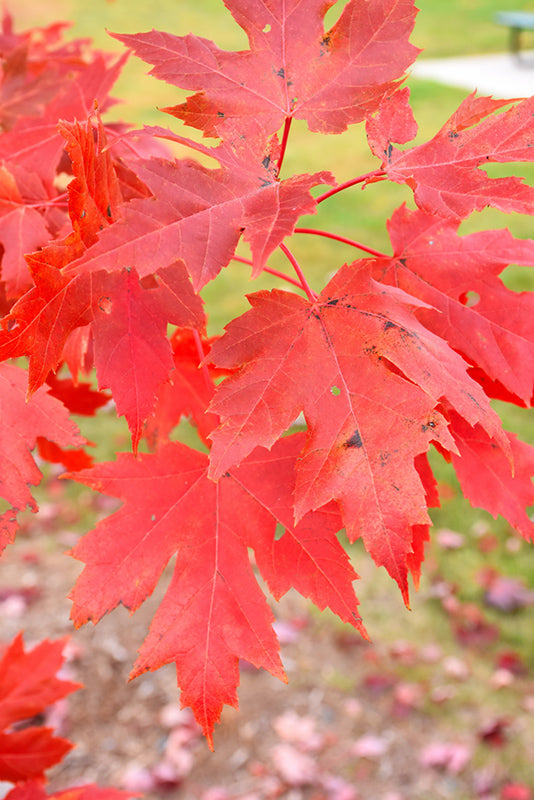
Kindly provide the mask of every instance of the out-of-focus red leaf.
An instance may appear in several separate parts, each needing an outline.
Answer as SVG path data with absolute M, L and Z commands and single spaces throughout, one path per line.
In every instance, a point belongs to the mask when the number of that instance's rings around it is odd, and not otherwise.
M 500 796 L 500 800 L 532 800 L 532 789 L 525 785 L 527 784 L 514 782 L 515 783 L 506 783 L 501 790 Z
M 28 506 L 33 512 L 37 511 L 37 505 L 29 490 L 28 485 L 38 485 L 42 477 L 30 453 L 40 436 L 50 440 L 62 447 L 78 447 L 86 443 L 75 425 L 68 417 L 67 410 L 59 401 L 49 395 L 44 388 L 40 388 L 29 401 L 26 400 L 27 378 L 24 369 L 3 363 L 0 367 L 0 402 L 2 410 L 2 434 L 0 438 L 0 494 L 12 507 L 0 517 L 0 551 L 8 544 L 13 541 L 17 527 L 16 514 Z
M 73 746 L 69 741 L 53 735 L 52 729 L 41 727 L 30 727 L 22 730 L 12 731 L 8 733 L 0 733 L 0 780 L 16 783 L 35 778 L 43 778 L 45 771 L 63 759 Z

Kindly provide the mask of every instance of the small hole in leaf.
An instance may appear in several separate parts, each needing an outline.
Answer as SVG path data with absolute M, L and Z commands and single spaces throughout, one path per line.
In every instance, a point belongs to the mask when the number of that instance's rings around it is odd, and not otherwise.
M 271 31 L 271 26 L 270 24 L 266 24 L 262 30 L 263 33 L 267 33 Z
M 473 291 L 468 291 L 463 295 L 463 299 L 464 303 L 467 307 L 472 307 L 478 304 L 480 300 L 480 296 L 477 292 Z
M 155 522 L 156 520 L 156 515 L 154 514 L 152 514 L 150 518 L 152 522 Z
M 341 391 L 339 387 L 335 386 L 333 386 L 332 385 L 331 390 L 332 395 L 336 396 L 340 395 Z
M 107 314 L 110 314 L 112 309 L 112 302 L 109 296 L 101 296 L 98 301 L 98 306 L 101 311 Z
M 285 532 L 285 527 L 279 523 L 278 523 L 276 527 L 275 534 L 274 539 L 275 537 L 275 541 L 279 541 L 281 539 Z

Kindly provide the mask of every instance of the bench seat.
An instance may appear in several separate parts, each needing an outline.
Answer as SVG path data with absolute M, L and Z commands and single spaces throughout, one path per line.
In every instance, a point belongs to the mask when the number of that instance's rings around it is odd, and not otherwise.
M 534 30 L 534 13 L 518 11 L 512 11 L 508 12 L 498 12 L 495 16 L 495 21 L 499 24 L 510 28 L 510 50 L 515 56 L 519 57 L 521 47 L 520 42 L 520 35 L 523 30 Z

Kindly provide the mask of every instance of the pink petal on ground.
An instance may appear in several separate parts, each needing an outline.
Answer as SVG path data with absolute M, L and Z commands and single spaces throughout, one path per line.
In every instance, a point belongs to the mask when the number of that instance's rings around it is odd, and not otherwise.
M 284 782 L 291 786 L 303 786 L 313 784 L 317 777 L 317 768 L 315 760 L 306 754 L 299 752 L 294 746 L 287 744 L 280 744 L 273 747 L 271 751 L 271 756 L 273 764 L 277 772 Z
M 505 688 L 510 686 L 514 681 L 514 676 L 512 672 L 506 669 L 497 669 L 492 675 L 490 679 L 490 684 L 492 688 L 497 689 Z
M 388 748 L 388 742 L 384 739 L 378 736 L 368 734 L 359 738 L 350 749 L 351 755 L 362 758 L 375 759 L 379 759 L 384 755 Z
M 528 590 L 522 582 L 514 578 L 510 578 L 505 576 L 497 576 L 492 582 L 485 592 L 484 599 L 485 603 L 490 606 L 505 613 L 510 613 L 534 604 L 534 592 Z
M 201 800 L 229 800 L 230 796 L 227 790 L 222 787 L 215 787 L 211 787 L 202 793 Z
M 358 800 L 359 796 L 354 787 L 342 778 L 341 777 L 327 774 L 321 780 L 321 784 L 326 793 L 328 800 Z
M 126 770 L 122 777 L 121 784 L 122 788 L 126 791 L 136 795 L 154 791 L 156 782 L 150 770 L 145 767 L 134 765 L 130 765 Z
M 470 674 L 470 669 L 467 663 L 463 660 L 455 656 L 448 656 L 443 661 L 443 668 L 446 675 L 450 678 L 460 681 L 466 680 Z
M 285 741 L 298 744 L 303 748 L 307 750 L 318 750 L 324 745 L 324 737 L 317 732 L 316 727 L 316 721 L 309 715 L 301 716 L 292 710 L 288 710 L 281 715 L 275 718 L 272 724 L 279 737 Z
M 276 620 L 272 626 L 281 645 L 293 644 L 299 639 L 299 631 L 293 624 L 280 620 Z
M 444 549 L 458 549 L 464 546 L 465 540 L 463 534 L 457 532 L 449 529 L 444 528 L 437 531 L 436 535 L 436 539 L 440 547 Z
M 169 764 L 174 768 L 177 778 L 181 779 L 187 776 L 192 769 L 194 762 L 193 752 L 185 745 L 190 741 L 190 737 L 187 737 L 187 732 L 185 732 L 186 739 L 184 741 L 184 731 L 177 727 L 170 735 L 166 743 L 165 750 L 165 762 Z
M 472 752 L 470 747 L 461 743 L 435 742 L 423 748 L 420 757 L 420 763 L 424 766 L 438 768 L 454 774 L 458 773 L 465 767 L 472 757 Z
M 363 707 L 361 703 L 355 698 L 351 698 L 344 699 L 343 704 L 343 709 L 345 714 L 353 719 L 356 719 L 362 716 L 363 711 Z

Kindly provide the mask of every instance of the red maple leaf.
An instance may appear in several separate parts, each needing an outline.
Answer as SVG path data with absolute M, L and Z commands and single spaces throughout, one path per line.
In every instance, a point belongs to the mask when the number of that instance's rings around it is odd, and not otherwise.
M 395 212 L 388 225 L 395 256 L 375 262 L 375 277 L 399 287 L 429 304 L 429 308 L 420 309 L 418 316 L 425 326 L 446 340 L 472 364 L 477 365 L 490 379 L 498 382 L 528 405 L 531 401 L 534 384 L 534 300 L 531 292 L 514 292 L 506 287 L 498 275 L 510 264 L 530 266 L 534 263 L 534 240 L 516 239 L 506 230 L 484 231 L 462 236 L 458 234 L 459 222 L 428 214 L 420 210 L 412 212 L 403 206 Z
M 119 454 L 116 462 L 101 465 L 73 476 L 77 481 L 124 500 L 125 506 L 83 538 L 71 553 L 86 564 L 72 593 L 74 623 L 96 622 L 120 603 L 134 612 L 152 592 L 171 556 L 177 554 L 172 581 L 155 617 L 131 676 L 175 660 L 183 704 L 191 705 L 210 743 L 223 704 L 237 705 L 238 663 L 240 657 L 285 679 L 272 626 L 273 616 L 250 568 L 247 546 L 255 550 L 260 568 L 278 598 L 293 585 L 324 608 L 325 604 L 363 632 L 351 583 L 357 578 L 335 536 L 341 523 L 336 509 L 309 514 L 295 527 L 292 512 L 293 467 L 302 437 L 290 437 L 280 441 L 270 454 L 260 450 L 216 484 L 208 478 L 208 456 L 178 443 L 169 443 L 151 455 Z M 313 576 L 294 572 L 294 558 L 313 568 Z M 280 542 L 274 541 L 277 522 L 287 528 Z M 288 483 L 277 484 L 281 474 Z
M 0 169 L 0 242 L 3 248 L 1 263 L 1 278 L 6 288 L 6 293 L 9 298 L 17 298 L 32 285 L 31 276 L 23 255 L 44 245 L 49 241 L 51 234 L 46 216 L 41 209 L 34 207 L 40 203 L 46 204 L 50 198 L 41 182 L 23 169 L 10 164 L 9 168 L 4 164 Z
M 468 376 L 464 360 L 418 322 L 411 309 L 417 302 L 397 289 L 377 284 L 369 278 L 369 261 L 342 268 L 314 303 L 292 294 L 275 290 L 249 296 L 253 309 L 227 326 L 226 334 L 214 344 L 210 357 L 219 367 L 240 369 L 219 386 L 210 409 L 221 416 L 221 426 L 213 432 L 210 475 L 216 479 L 259 445 L 270 448 L 303 410 L 308 428 L 307 442 L 298 460 L 295 501 L 296 518 L 333 500 L 338 500 L 350 540 L 361 536 L 376 562 L 385 566 L 398 583 L 407 601 L 406 558 L 413 550 L 413 526 L 428 525 L 424 489 L 413 459 L 426 451 L 433 439 L 446 450 L 456 450 L 440 408 L 445 400 L 473 425 L 479 422 L 506 451 L 510 449 L 497 417 L 479 386 Z
M 65 140 L 65 148 L 71 160 L 71 166 L 74 177 L 68 186 L 69 212 L 74 231 L 86 248 L 97 240 L 97 233 L 113 222 L 119 212 L 122 197 L 111 153 L 106 148 L 106 135 L 99 115 L 95 126 L 90 118 L 84 128 L 77 122 L 69 123 L 63 122 L 57 127 Z
M 266 142 L 263 137 L 255 146 L 246 145 L 237 153 L 227 145 L 209 149 L 157 128 L 158 132 L 214 158 L 221 164 L 220 169 L 209 169 L 192 160 L 171 161 L 162 158 L 136 162 L 136 173 L 152 193 L 151 198 L 134 200 L 122 207 L 122 220 L 100 234 L 99 241 L 69 267 L 69 272 L 80 274 L 104 269 L 110 271 L 133 266 L 143 277 L 180 259 L 185 263 L 197 292 L 230 262 L 241 235 L 250 242 L 256 275 L 261 271 L 268 257 L 286 236 L 292 233 L 297 220 L 303 213 L 314 214 L 317 206 L 309 191 L 315 185 L 334 182 L 331 173 L 322 172 L 311 175 L 299 175 L 278 181 L 275 154 L 277 146 L 276 141 Z
M 100 392 L 95 390 L 89 382 L 76 382 L 71 378 L 64 377 L 59 378 L 51 372 L 47 378 L 48 391 L 51 396 L 55 397 L 67 407 L 71 413 L 86 416 L 94 416 L 97 410 L 109 403 L 111 396 L 104 392 Z
M 83 64 L 83 68 L 78 73 L 71 71 L 66 78 L 59 83 L 59 91 L 39 116 L 20 117 L 10 131 L 3 133 L 0 137 L 0 158 L 14 162 L 29 172 L 34 172 L 47 188 L 52 186 L 63 152 L 64 142 L 58 127 L 58 120 L 86 119 L 94 110 L 96 104 L 102 113 L 110 105 L 108 94 L 121 71 L 126 59 L 97 54 L 92 62 Z
M 64 661 L 63 651 L 66 643 L 65 639 L 53 641 L 43 640 L 29 650 L 25 650 L 22 636 L 19 634 L 2 653 L 0 661 L 0 728 L 4 729 L 16 722 L 36 716 L 59 699 L 80 688 L 80 684 L 56 677 Z
M 43 264 L 35 274 L 37 286 L 24 295 L 2 322 L 6 328 L 0 335 L 0 352 L 4 358 L 30 355 L 29 392 L 33 392 L 46 381 L 50 371 L 55 371 L 63 359 L 63 352 L 67 339 L 75 329 L 90 323 L 94 341 L 95 363 L 100 389 L 111 388 L 117 404 L 118 414 L 125 414 L 136 447 L 144 422 L 152 412 L 158 387 L 166 379 L 173 366 L 171 348 L 166 335 L 167 323 L 203 326 L 204 319 L 200 298 L 193 292 L 183 266 L 179 264 L 161 271 L 148 289 L 140 285 L 135 271 L 124 270 L 120 273 L 91 273 L 69 278 L 61 271 Z
M 127 800 L 125 799 L 133 796 L 130 793 L 113 788 L 107 787 L 101 787 L 94 784 L 88 784 L 80 786 L 74 786 L 67 789 L 59 790 L 48 794 L 40 782 L 33 780 L 22 783 L 16 786 L 7 793 L 4 800 Z
M 379 115 L 379 121 L 368 127 L 370 143 L 375 153 L 383 159 L 382 166 L 389 179 L 398 183 L 406 183 L 413 189 L 416 203 L 427 212 L 460 221 L 473 212 L 491 206 L 506 212 L 518 212 L 532 214 L 534 210 L 534 190 L 517 177 L 490 178 L 480 167 L 491 162 L 528 162 L 534 159 L 531 138 L 531 122 L 534 105 L 534 97 L 523 100 L 502 113 L 494 114 L 497 110 L 511 102 L 470 95 L 433 138 L 423 144 L 404 150 L 399 150 L 386 141 L 405 142 L 408 97 L 406 93 L 396 92 Z
M 153 264 L 157 276 L 142 287 L 135 271 L 125 270 L 74 275 L 57 268 L 55 264 L 62 268 L 97 240 L 97 232 L 112 224 L 119 211 L 122 198 L 112 158 L 105 148 L 106 142 L 99 117 L 95 126 L 90 119 L 85 126 L 63 123 L 61 128 L 71 160 L 74 178 L 69 185 L 69 212 L 74 231 L 60 242 L 56 242 L 27 258 L 35 284 L 15 305 L 2 323 L 5 329 L 0 336 L 0 351 L 3 358 L 30 355 L 29 391 L 34 392 L 61 363 L 67 339 L 76 328 L 91 324 L 94 348 L 94 357 L 100 388 L 112 388 L 119 415 L 124 413 L 132 433 L 134 449 L 139 441 L 143 424 L 152 411 L 157 390 L 173 366 L 170 346 L 166 335 L 167 323 L 203 327 L 204 321 L 201 300 L 193 291 L 182 263 L 174 263 L 160 270 Z
M 60 761 L 72 746 L 67 740 L 54 736 L 52 730 L 38 725 L 30 725 L 21 730 L 11 729 L 14 724 L 30 719 L 43 712 L 48 706 L 79 688 L 79 684 L 55 677 L 65 660 L 62 654 L 66 640 L 49 641 L 44 639 L 31 650 L 25 651 L 20 633 L 4 651 L 0 660 L 0 780 L 18 782 L 43 777 L 45 770 Z
M 38 485 L 42 476 L 31 455 L 31 450 L 35 447 L 38 437 L 44 437 L 62 446 L 78 446 L 86 444 L 76 426 L 69 418 L 66 408 L 42 388 L 35 393 L 30 401 L 26 401 L 27 375 L 22 368 L 4 364 L 0 368 L 0 400 L 2 411 L 2 426 L 0 438 L 0 488 L 2 496 L 11 507 L 0 516 L 0 552 L 13 540 L 17 525 L 16 514 L 28 506 L 35 513 L 38 508 L 28 487 Z
M 452 415 L 454 437 L 458 450 L 452 457 L 452 462 L 465 497 L 475 506 L 484 508 L 495 517 L 502 515 L 528 542 L 534 538 L 534 523 L 525 510 L 534 504 L 534 486 L 532 482 L 534 475 L 534 447 L 520 440 L 513 434 L 507 433 L 514 459 L 512 464 L 503 452 L 478 425 L 473 428 L 456 415 Z
M 168 382 L 160 387 L 153 415 L 147 421 L 144 431 L 144 435 L 151 449 L 156 449 L 158 444 L 168 441 L 170 433 L 183 417 L 189 417 L 197 429 L 202 440 L 208 445 L 208 436 L 219 421 L 217 416 L 206 411 L 215 391 L 214 379 L 226 375 L 227 371 L 220 370 L 204 365 L 200 368 L 204 353 L 209 350 L 214 340 L 201 338 L 197 343 L 195 332 L 185 328 L 179 328 L 172 334 L 171 343 L 173 352 L 174 370 L 170 373 Z
M 43 778 L 45 770 L 53 766 L 63 759 L 67 752 L 71 751 L 72 745 L 68 740 L 53 736 L 52 729 L 41 727 L 32 727 L 6 733 L 0 732 L 0 779 L 15 783 L 34 778 Z
M 326 11 L 335 1 L 312 0 L 308 2 L 276 0 L 268 4 L 260 1 L 227 0 L 226 5 L 249 39 L 250 51 L 223 52 L 212 41 L 191 35 L 180 37 L 157 31 L 140 34 L 115 36 L 154 68 L 151 74 L 174 85 L 198 92 L 170 111 L 189 125 L 202 129 L 207 135 L 236 138 L 242 133 L 270 135 L 278 130 L 286 118 L 306 119 L 311 130 L 338 134 L 376 109 L 381 98 L 403 74 L 418 52 L 408 41 L 415 19 L 416 9 L 412 0 L 350 0 L 333 27 L 325 33 L 323 19 Z

